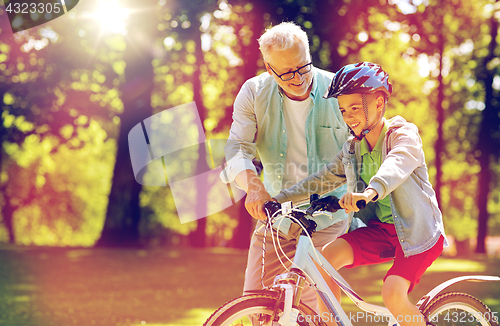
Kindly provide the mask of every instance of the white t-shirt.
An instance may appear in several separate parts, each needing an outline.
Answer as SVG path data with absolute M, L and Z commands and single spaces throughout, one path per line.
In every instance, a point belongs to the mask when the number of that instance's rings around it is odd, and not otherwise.
M 307 153 L 306 135 L 305 132 L 306 121 L 313 104 L 310 97 L 302 101 L 297 101 L 289 99 L 285 94 L 284 97 L 284 115 L 287 132 L 287 149 L 283 179 L 283 189 L 290 187 L 308 176 Z

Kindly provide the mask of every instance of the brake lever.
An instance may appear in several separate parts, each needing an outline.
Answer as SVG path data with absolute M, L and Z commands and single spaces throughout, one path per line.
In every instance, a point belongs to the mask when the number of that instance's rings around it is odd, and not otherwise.
M 329 197 L 325 197 L 321 199 L 319 199 L 319 195 L 317 194 L 312 194 L 310 197 L 310 201 L 311 205 L 306 211 L 306 215 L 312 216 L 314 212 L 323 209 L 328 206 L 329 201 Z
M 321 211 L 317 211 L 312 214 L 312 217 L 321 216 L 319 215 L 324 216 L 326 215 L 327 216 L 331 219 L 333 219 L 333 213 L 335 213 L 327 210 L 319 210 Z

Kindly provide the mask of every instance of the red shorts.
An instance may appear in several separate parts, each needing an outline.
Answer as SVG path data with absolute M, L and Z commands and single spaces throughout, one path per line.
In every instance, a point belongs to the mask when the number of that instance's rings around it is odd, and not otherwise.
M 405 257 L 399 242 L 394 225 L 381 222 L 377 219 L 373 219 L 368 222 L 368 226 L 357 229 L 340 237 L 347 241 L 352 247 L 354 254 L 354 264 L 344 267 L 351 268 L 363 265 L 368 265 L 382 263 L 394 259 L 394 263 L 385 276 L 384 281 L 390 275 L 398 275 L 411 282 L 408 292 L 411 292 L 416 284 L 420 281 L 420 278 L 426 270 L 441 253 L 443 249 L 443 243 L 444 239 L 442 235 L 436 244 L 431 248 L 422 253 L 407 257 Z M 380 258 L 381 253 L 394 252 L 395 249 L 395 258 Z

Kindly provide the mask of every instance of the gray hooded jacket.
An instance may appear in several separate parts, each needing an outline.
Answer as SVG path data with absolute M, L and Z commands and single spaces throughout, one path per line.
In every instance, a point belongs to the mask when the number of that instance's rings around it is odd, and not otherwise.
M 383 162 L 376 174 L 370 181 L 368 187 L 377 191 L 378 195 L 376 199 L 382 199 L 389 195 L 394 222 L 400 244 L 406 257 L 421 253 L 433 247 L 442 234 L 445 239 L 445 246 L 447 246 L 441 212 L 438 206 L 434 191 L 430 183 L 421 140 L 417 127 L 400 116 L 385 121 L 388 125 L 382 150 Z M 291 201 L 295 204 L 299 204 L 308 200 L 309 196 L 314 193 L 324 194 L 346 183 L 348 192 L 364 192 L 366 185 L 360 178 L 362 160 L 359 154 L 359 141 L 355 147 L 355 154 L 349 154 L 350 141 L 347 141 L 332 162 L 319 171 L 291 187 L 283 190 L 275 197 L 280 202 Z M 353 213 L 349 213 L 349 221 L 352 221 Z

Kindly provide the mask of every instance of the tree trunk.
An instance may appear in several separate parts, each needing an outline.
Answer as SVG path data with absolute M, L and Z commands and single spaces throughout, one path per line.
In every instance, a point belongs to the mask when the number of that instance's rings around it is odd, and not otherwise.
M 252 33 L 249 44 L 243 47 L 241 54 L 244 63 L 243 70 L 243 82 L 255 76 L 260 67 L 258 63 L 261 57 L 259 48 L 258 39 L 262 34 L 264 30 L 264 17 L 265 11 L 264 4 L 258 3 L 252 9 L 245 20 L 252 25 L 251 29 Z M 245 206 L 246 195 L 233 205 L 236 206 L 231 210 L 238 222 L 233 232 L 231 243 L 231 247 L 242 249 L 249 249 L 250 239 L 252 233 L 253 219 L 246 209 Z
M 437 80 L 438 84 L 437 91 L 437 100 L 436 107 L 437 115 L 436 119 L 437 123 L 437 138 L 434 146 L 435 154 L 435 165 L 436 171 L 435 184 L 434 188 L 438 204 L 441 208 L 442 171 L 442 156 L 444 153 L 444 140 L 443 127 L 445 120 L 445 114 L 443 104 L 445 96 L 444 91 L 444 85 L 442 71 L 443 73 L 443 61 L 445 41 L 441 32 L 439 35 L 439 47 L 440 63 L 439 67 L 440 71 Z M 439 31 L 443 31 L 441 27 Z M 442 25 L 441 21 L 440 25 Z
M 495 58 L 495 51 L 498 45 L 496 40 L 498 33 L 499 23 L 494 14 L 492 13 L 490 30 L 491 36 L 491 40 L 488 48 L 489 52 L 482 67 L 482 78 L 485 88 L 485 108 L 482 112 L 482 119 L 477 147 L 479 154 L 477 158 L 481 168 L 478 186 L 478 208 L 479 212 L 478 219 L 478 229 L 476 253 L 486 253 L 486 247 L 485 240 L 487 235 L 488 221 L 489 215 L 487 207 L 489 194 L 491 187 L 491 178 L 492 174 L 490 166 L 490 161 L 495 151 L 499 150 L 493 145 L 498 143 L 493 139 L 492 134 L 498 131 L 500 119 L 498 115 L 500 105 L 494 94 L 493 83 L 495 71 L 487 69 L 487 64 Z
M 120 116 L 121 122 L 117 145 L 117 154 L 108 206 L 104 228 L 96 246 L 138 246 L 140 238 L 139 233 L 140 210 L 139 197 L 142 187 L 135 179 L 132 167 L 128 144 L 128 133 L 136 125 L 152 114 L 150 102 L 153 86 L 152 49 L 156 28 L 153 12 L 143 8 L 155 8 L 157 2 L 151 1 L 137 3 L 131 0 L 127 4 L 127 8 L 134 10 L 129 25 L 127 37 L 127 49 L 125 53 L 126 68 L 125 73 L 126 83 L 122 88 L 122 99 L 124 106 L 124 110 Z
M 16 209 L 11 203 L 11 199 L 12 199 L 8 190 L 8 184 L 7 183 L 0 185 L 0 188 L 3 202 L 0 203 L 2 205 L 1 210 L 2 222 L 7 231 L 8 235 L 8 242 L 12 244 L 16 243 L 16 239 L 13 224 L 13 215 Z M 0 164 L 0 169 L 5 168 L 7 164 L 3 161 L 6 155 L 3 148 L 4 136 L 6 133 L 6 131 L 2 124 L 0 127 Z
M 459 241 L 455 239 L 455 245 L 456 253 L 456 257 L 463 258 L 469 258 L 471 253 L 470 239 L 466 239 L 461 241 Z
M 238 223 L 234 230 L 231 242 L 231 246 L 234 248 L 243 249 L 248 249 L 250 244 L 250 240 L 252 232 L 253 220 L 252 216 L 248 212 L 244 204 L 245 203 L 246 195 L 239 201 L 235 205 L 234 210 L 231 211 L 237 215 Z
M 9 197 L 4 194 L 4 202 L 2 206 L 1 213 L 2 211 L 2 221 L 8 233 L 8 242 L 11 244 L 15 244 L 16 240 L 15 234 L 13 226 L 13 215 L 15 210 L 10 203 Z
M 207 154 L 205 144 L 205 129 L 203 125 L 206 118 L 206 110 L 203 101 L 203 91 L 201 83 L 201 68 L 204 63 L 204 53 L 201 46 L 201 22 L 197 14 L 192 21 L 193 34 L 191 39 L 195 42 L 196 67 L 192 77 L 193 95 L 193 99 L 196 105 L 201 122 L 201 126 L 202 130 L 199 130 L 199 138 L 198 159 L 197 163 L 196 194 L 195 203 L 198 216 L 206 216 L 208 204 L 206 195 L 204 189 L 207 188 L 208 181 L 206 177 L 203 177 L 202 173 L 208 171 L 210 168 L 207 163 L 206 158 Z M 189 236 L 191 246 L 196 247 L 206 247 L 206 227 L 207 219 L 204 217 L 197 220 L 197 228 Z
M 14 244 L 16 240 L 14 231 L 13 226 L 13 216 L 15 209 L 11 204 L 10 200 L 11 200 L 10 196 L 7 193 L 7 185 L 3 184 L 0 188 L 2 195 L 1 212 L 2 220 L 3 224 L 7 231 L 8 235 L 8 239 L 9 243 Z M 3 151 L 3 140 L 0 144 L 1 148 L 0 149 L 0 167 L 3 168 L 3 158 L 5 154 Z M 0 127 L 0 131 L 3 131 L 4 129 Z
M 10 201 L 10 197 L 7 193 L 7 184 L 0 184 L 0 187 L 3 203 L 0 203 L 2 206 L 1 210 L 2 216 L 2 221 L 8 233 L 9 237 L 9 243 L 15 243 L 15 234 L 13 228 L 13 216 L 14 210 L 11 206 Z M 7 167 L 6 159 L 8 159 L 3 146 L 7 138 L 7 131 L 2 121 L 0 124 L 0 171 Z M 9 84 L 4 84 L 0 86 L 0 98 L 4 98 L 5 93 L 9 90 Z M 6 19 L 4 19 L 4 22 L 9 21 Z M 8 26 L 4 23 L 3 26 Z
M 479 180 L 478 184 L 479 188 L 478 195 L 478 227 L 477 240 L 476 253 L 486 253 L 486 246 L 485 241 L 487 234 L 487 223 L 489 216 L 488 212 L 487 207 L 488 198 L 490 190 L 490 179 L 491 177 L 489 160 L 490 156 L 485 146 L 479 146 L 483 148 L 480 149 L 481 153 L 477 159 L 478 159 L 481 169 L 479 176 Z M 480 137 L 480 141 L 481 143 L 483 137 Z M 483 121 L 485 118 L 483 116 Z
M 129 105 L 125 105 L 124 113 L 120 116 L 122 120 L 118 142 L 118 147 L 109 200 L 105 223 L 101 236 L 95 246 L 113 247 L 117 246 L 124 247 L 134 247 L 139 245 L 139 232 L 138 228 L 140 216 L 139 197 L 142 186 L 136 182 L 132 168 L 128 146 L 128 131 L 132 128 L 131 123 L 126 123 L 127 118 L 131 120 L 127 114 L 132 109 Z
M 243 45 L 243 50 L 241 54 L 244 63 L 243 68 L 244 81 L 245 81 L 255 76 L 260 67 L 258 64 L 261 57 L 258 41 L 264 30 L 264 15 L 265 13 L 262 9 L 264 8 L 259 4 L 252 8 L 252 10 L 249 14 L 249 20 L 247 24 L 251 24 L 252 28 L 251 27 L 252 34 L 250 43 L 247 46 Z

